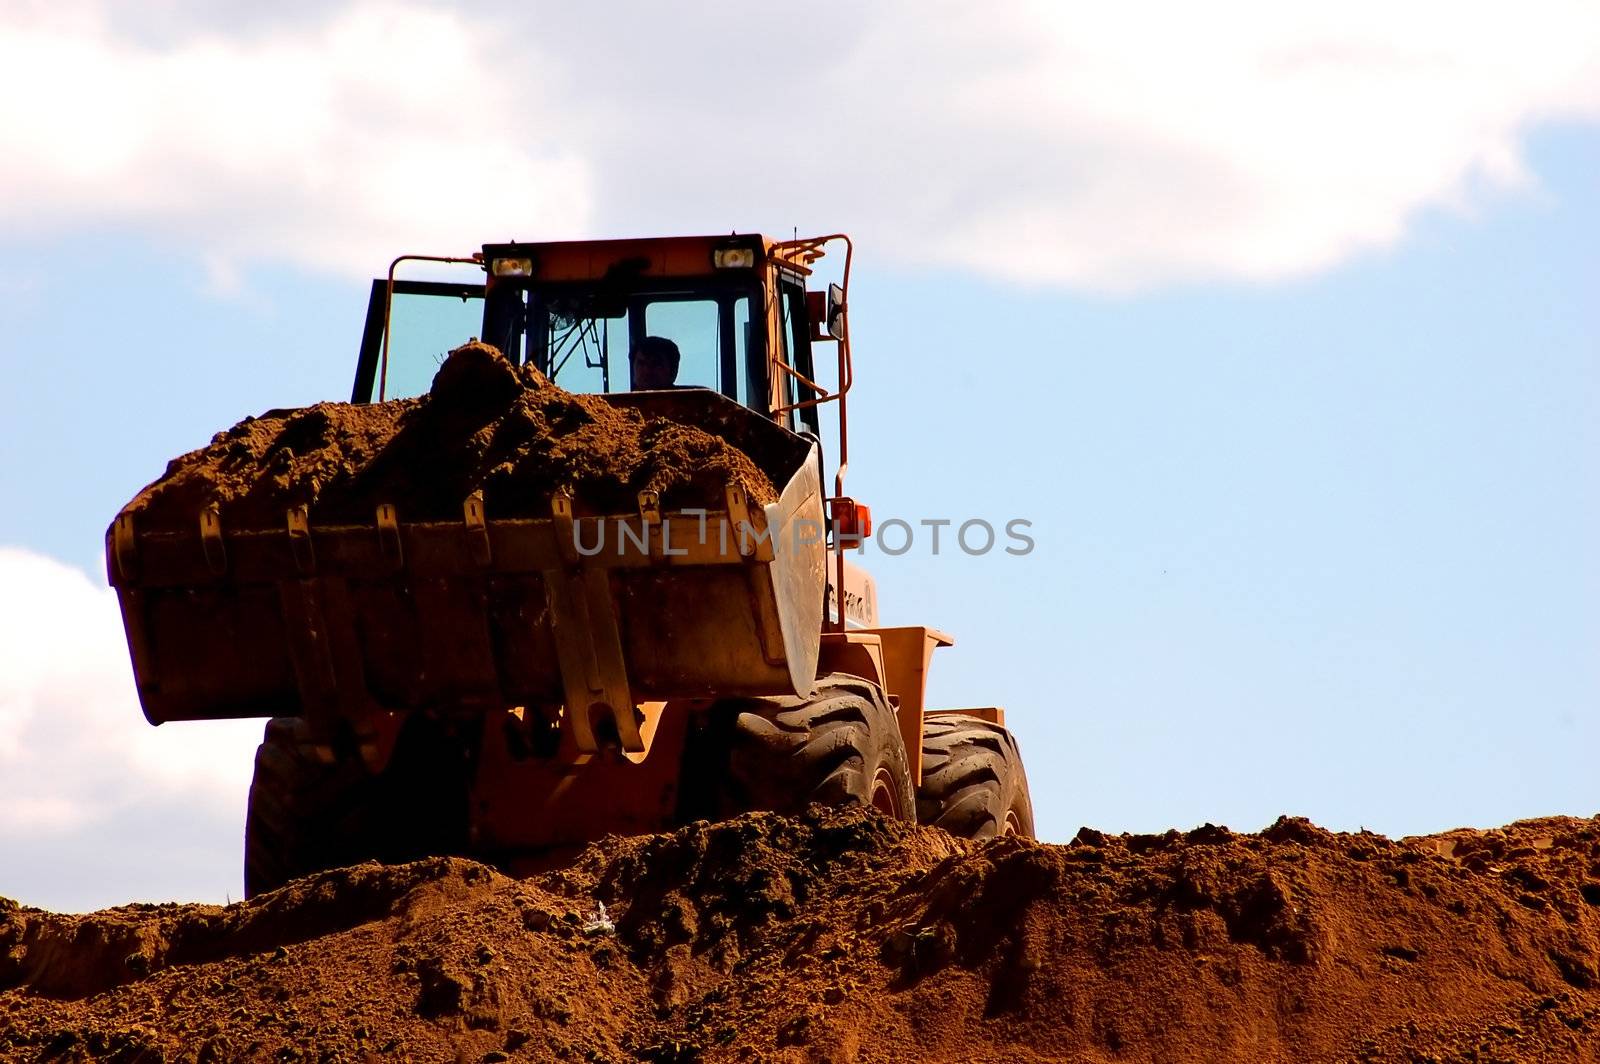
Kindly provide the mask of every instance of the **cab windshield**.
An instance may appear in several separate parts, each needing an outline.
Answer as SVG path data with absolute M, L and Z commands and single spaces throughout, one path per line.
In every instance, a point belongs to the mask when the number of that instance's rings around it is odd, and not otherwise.
M 499 331 L 510 334 L 505 345 L 519 363 L 533 365 L 567 390 L 582 392 L 619 392 L 641 387 L 701 387 L 716 390 L 744 404 L 761 391 L 753 375 L 760 361 L 750 357 L 755 338 L 751 323 L 751 292 L 747 287 L 658 284 L 623 289 L 587 284 L 537 286 L 515 293 L 513 311 Z M 658 370 L 653 383 L 641 364 L 676 349 L 676 369 Z M 491 342 L 494 331 L 493 314 L 485 327 Z
M 474 336 L 495 345 L 518 365 L 532 365 L 569 391 L 596 393 L 624 392 L 641 388 L 710 388 L 746 405 L 764 410 L 767 396 L 765 344 L 757 283 L 751 278 L 633 278 L 626 282 L 502 283 L 492 286 L 397 280 L 391 293 L 375 280 L 354 399 L 411 397 L 426 392 L 447 351 Z M 635 359 L 660 358 L 664 351 L 677 351 L 676 366 L 635 378 Z M 387 359 L 382 356 L 387 298 Z

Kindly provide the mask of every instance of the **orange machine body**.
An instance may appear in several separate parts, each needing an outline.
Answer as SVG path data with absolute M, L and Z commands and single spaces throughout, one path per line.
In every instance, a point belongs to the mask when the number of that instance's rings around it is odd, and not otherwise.
M 848 399 L 854 375 L 847 321 L 851 241 L 842 235 L 791 241 L 738 235 L 489 245 L 467 256 L 400 256 L 373 286 L 354 400 L 381 401 L 390 377 L 396 299 L 415 295 L 484 300 L 484 339 L 518 343 L 497 315 L 535 285 L 748 282 L 752 293 L 750 357 L 764 359 L 765 393 L 740 402 L 704 389 L 613 395 L 615 403 L 715 427 L 732 441 L 763 438 L 780 500 L 760 507 L 732 488 L 709 520 L 773 533 L 753 546 L 693 535 L 708 517 L 663 512 L 642 494 L 635 512 L 595 515 L 558 495 L 547 517 L 494 521 L 469 497 L 457 522 L 406 522 L 380 505 L 369 524 L 321 525 L 300 507 L 272 527 L 228 528 L 214 509 L 195 514 L 186 528 L 146 528 L 127 511 L 107 531 L 107 572 L 119 595 L 142 705 L 151 722 L 245 716 L 302 717 L 309 744 L 330 759 L 352 745 L 372 772 L 382 772 L 410 718 L 421 713 L 453 722 L 473 735 L 470 809 L 473 849 L 488 854 L 555 852 L 610 833 L 653 831 L 673 822 L 697 780 L 688 740 L 710 706 L 727 697 L 805 697 L 822 676 L 843 672 L 878 685 L 894 707 L 914 784 L 920 779 L 927 674 L 933 651 L 953 640 L 929 626 L 879 627 L 876 587 L 846 556 L 870 530 L 867 511 L 843 492 L 849 461 Z M 610 519 L 633 531 L 627 549 L 590 559 L 571 550 L 575 525 Z M 458 264 L 483 275 L 471 284 L 407 280 L 399 268 L 414 262 Z M 841 283 L 807 292 L 817 260 L 835 246 L 845 251 Z M 822 448 L 817 408 L 836 407 L 837 438 Z M 810 543 L 790 532 L 806 521 L 828 531 Z M 956 711 L 1001 724 L 998 708 Z M 813 358 L 812 344 L 835 346 L 833 359 Z

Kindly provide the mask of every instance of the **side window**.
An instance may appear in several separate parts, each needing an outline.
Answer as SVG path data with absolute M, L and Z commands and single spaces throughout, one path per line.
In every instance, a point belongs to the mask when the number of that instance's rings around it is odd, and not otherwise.
M 740 403 L 764 410 L 767 406 L 762 388 L 765 380 L 764 367 L 751 357 L 753 328 L 750 313 L 750 298 L 741 296 L 733 301 L 731 318 L 734 353 L 731 382 L 726 382 L 724 390 Z
M 782 302 L 779 295 L 779 304 L 783 321 L 777 335 L 778 349 L 773 356 L 774 361 L 787 365 L 792 365 L 786 304 Z M 790 375 L 779 368 L 773 366 L 771 370 L 778 378 L 768 386 L 779 393 L 778 403 L 785 406 L 792 404 L 797 384 Z M 782 424 L 792 427 L 794 422 L 794 415 L 792 411 L 783 416 Z
M 782 335 L 790 365 L 808 380 L 816 381 L 817 377 L 811 354 L 810 338 L 806 317 L 805 290 L 801 285 L 781 281 Z M 813 405 L 794 411 L 791 416 L 799 421 L 798 427 L 791 420 L 791 427 L 807 429 L 815 434 L 820 434 L 817 407 Z M 793 404 L 815 398 L 816 394 L 810 387 L 789 375 L 786 390 L 787 402 Z

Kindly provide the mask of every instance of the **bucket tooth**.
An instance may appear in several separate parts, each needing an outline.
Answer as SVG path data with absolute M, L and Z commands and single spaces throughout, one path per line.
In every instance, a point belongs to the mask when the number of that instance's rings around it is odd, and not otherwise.
M 214 503 L 201 510 L 199 520 L 202 547 L 210 570 L 217 575 L 223 575 L 227 569 L 227 559 L 223 540 L 219 506 Z
M 724 492 L 725 504 L 735 547 L 741 556 L 748 557 L 754 553 L 755 546 L 752 540 L 752 532 L 747 495 L 741 486 L 731 481 L 726 484 Z
M 480 567 L 488 567 L 492 561 L 491 548 L 486 521 L 483 495 L 481 490 L 470 494 L 463 503 L 464 522 L 469 556 L 474 563 Z
M 392 504 L 384 503 L 376 507 L 376 521 L 380 550 L 385 558 L 389 559 L 396 569 L 403 567 L 404 561 L 396 507 Z
M 297 567 L 302 574 L 310 575 L 315 569 L 315 556 L 309 526 L 309 513 L 308 506 L 301 504 L 288 509 L 286 521 L 289 544 Z
M 569 565 L 575 565 L 579 562 L 572 495 L 566 489 L 555 491 L 551 498 L 551 509 L 558 552 L 563 562 Z

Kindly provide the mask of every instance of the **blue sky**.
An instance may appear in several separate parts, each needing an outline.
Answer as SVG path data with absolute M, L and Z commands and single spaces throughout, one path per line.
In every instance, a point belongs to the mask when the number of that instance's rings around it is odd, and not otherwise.
M 1487 50 L 1467 31 L 1445 37 L 1465 72 L 1506 70 L 1496 97 L 1472 76 L 1473 115 L 1420 123 L 1448 92 L 1390 92 L 1397 130 L 1370 141 L 1327 125 L 1321 148 L 1266 111 L 1197 123 L 1180 86 L 1133 117 L 1083 102 L 1073 71 L 1098 84 L 1130 45 L 1120 27 L 1087 26 L 1085 52 L 1033 56 L 1024 86 L 960 51 L 951 78 L 970 76 L 968 101 L 1023 91 L 1059 102 L 982 126 L 985 160 L 962 159 L 933 103 L 898 128 L 840 116 L 840 154 L 817 157 L 809 184 L 786 172 L 764 190 L 729 186 L 725 201 L 692 187 L 705 153 L 651 142 L 659 182 L 619 185 L 619 146 L 553 117 L 529 158 L 544 184 L 493 186 L 474 212 L 454 203 L 413 225 L 451 186 L 441 174 L 391 215 L 378 210 L 391 186 L 329 191 L 328 213 L 298 220 L 306 202 L 220 167 L 173 202 L 136 191 L 156 173 L 130 148 L 117 201 L 77 217 L 44 162 L 10 191 L 36 205 L 0 226 L 0 559 L 17 591 L 0 611 L 0 793 L 1 895 L 68 909 L 141 898 L 236 896 L 243 796 L 257 725 L 144 726 L 131 691 L 99 551 L 115 510 L 174 457 L 247 414 L 348 395 L 369 277 L 399 250 L 458 252 L 501 237 L 842 226 L 856 232 L 851 488 L 879 518 L 1029 520 L 1038 546 L 1028 557 L 931 555 L 925 534 L 899 559 L 868 551 L 887 623 L 933 623 L 958 637 L 934 662 L 934 705 L 1004 704 L 1028 760 L 1041 835 L 1061 842 L 1080 826 L 1149 831 L 1213 821 L 1253 830 L 1283 812 L 1396 834 L 1600 809 L 1600 667 L 1600 309 L 1594 296 L 1600 259 L 1600 90 L 1593 61 L 1557 85 L 1531 31 Z M 291 12 L 271 34 L 242 18 L 218 38 L 250 62 L 305 64 L 315 86 L 318 55 L 348 56 L 393 7 L 465 49 L 486 46 L 439 8 L 363 5 L 345 22 Z M 889 73 L 873 81 L 860 59 L 890 22 L 882 13 L 850 29 L 816 91 L 861 93 L 866 113 L 905 106 Z M 162 56 L 182 70 L 186 15 L 169 10 L 170 53 L 113 24 L 59 35 L 139 69 Z M 388 117 L 384 167 L 436 148 L 427 102 Z M 651 120 L 670 95 L 619 82 L 592 106 L 622 122 Z M 1315 117 L 1339 116 L 1348 94 L 1297 79 L 1290 88 Z M 881 61 L 923 61 L 952 32 L 926 21 L 906 31 L 926 52 Z M 770 138 L 745 133 L 723 152 L 765 160 Z M 678 88 L 710 109 L 748 106 L 710 95 L 715 79 Z M 1405 25 L 1362 36 L 1409 55 Z M 1345 33 L 1294 25 L 1281 31 L 1291 45 Z M 562 15 L 552 34 L 582 34 L 581 19 Z M 1221 71 L 1197 93 L 1228 100 Z M 1437 128 L 1460 136 L 1410 151 Z M 479 136 L 473 119 L 436 136 Z M 949 154 L 936 181 L 919 162 Z M 284 152 L 321 150 L 285 134 Z M 0 124 L 0 141 L 38 136 Z M 550 208 L 552 186 L 578 208 Z
M 1599 310 L 1595 300 L 1600 209 L 1594 194 L 1600 142 L 1591 132 L 1550 132 L 1529 153 L 1544 191 L 1478 218 L 1427 216 L 1404 245 L 1290 285 L 1206 285 L 1129 300 L 1009 292 L 958 280 L 960 318 L 929 316 L 926 285 L 948 292 L 949 278 L 863 284 L 855 305 L 872 307 L 860 348 L 888 354 L 864 376 L 859 407 L 938 411 L 926 440 L 894 418 L 862 431 L 852 466 L 857 490 L 889 512 L 1030 516 L 1040 545 L 1028 559 L 952 557 L 878 564 L 890 608 L 904 621 L 930 615 L 962 636 L 937 669 L 954 703 L 1000 699 L 1028 743 L 1047 832 L 1062 838 L 1080 823 L 1147 831 L 1209 819 L 1254 828 L 1287 811 L 1333 826 L 1403 833 L 1600 808 L 1594 773 L 1600 642 Z M 941 373 L 916 376 L 936 351 Z

